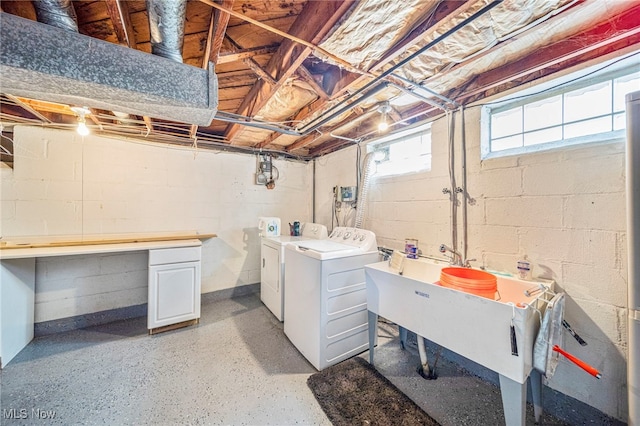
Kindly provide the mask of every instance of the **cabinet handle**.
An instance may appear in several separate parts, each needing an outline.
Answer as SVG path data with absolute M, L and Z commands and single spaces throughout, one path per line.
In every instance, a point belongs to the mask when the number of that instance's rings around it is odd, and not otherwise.
M 265 260 L 263 257 L 262 262 L 262 266 L 264 269 L 265 265 Z

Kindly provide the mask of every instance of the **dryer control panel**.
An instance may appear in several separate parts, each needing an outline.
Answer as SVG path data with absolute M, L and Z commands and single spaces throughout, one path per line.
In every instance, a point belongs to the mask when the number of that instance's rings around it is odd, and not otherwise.
M 377 244 L 375 234 L 371 231 L 359 228 L 343 227 L 335 227 L 330 236 L 329 235 L 329 240 L 361 248 L 365 252 L 377 250 Z

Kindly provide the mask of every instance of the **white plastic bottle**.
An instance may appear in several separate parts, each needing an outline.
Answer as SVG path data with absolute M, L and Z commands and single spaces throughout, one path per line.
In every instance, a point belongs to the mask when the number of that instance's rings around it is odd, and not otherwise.
M 518 277 L 523 280 L 532 280 L 531 263 L 527 258 L 526 255 L 523 260 L 519 260 L 517 263 Z

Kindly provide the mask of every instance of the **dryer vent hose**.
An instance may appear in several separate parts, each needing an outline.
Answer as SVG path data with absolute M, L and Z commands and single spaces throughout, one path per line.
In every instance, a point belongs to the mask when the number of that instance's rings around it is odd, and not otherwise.
M 355 228 L 362 228 L 367 202 L 368 193 L 370 184 L 371 176 L 373 173 L 374 152 L 370 152 L 365 157 L 363 167 L 364 167 L 362 180 L 358 189 L 357 202 L 357 206 L 355 222 Z

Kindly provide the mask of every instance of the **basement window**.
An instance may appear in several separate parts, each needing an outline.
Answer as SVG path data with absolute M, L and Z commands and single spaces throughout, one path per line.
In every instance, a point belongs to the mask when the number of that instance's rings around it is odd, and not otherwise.
M 636 66 L 590 78 L 585 81 L 576 79 L 555 88 L 545 89 L 531 96 L 524 95 L 512 102 L 508 101 L 496 107 L 485 107 L 483 111 L 483 142 L 482 150 L 483 158 L 487 158 L 538 151 L 591 142 L 611 140 L 623 138 L 626 125 L 625 112 L 625 95 L 640 89 L 640 74 Z
M 13 168 L 14 162 L 14 154 L 13 133 L 12 131 L 8 131 L 2 128 L 0 123 L 0 162 L 4 163 L 9 167 Z
M 369 151 L 375 153 L 374 159 L 376 166 L 375 176 L 389 176 L 430 170 L 431 166 L 431 123 L 382 138 L 370 144 Z

